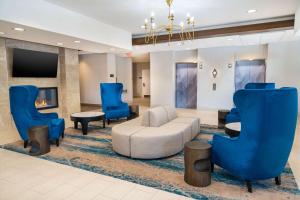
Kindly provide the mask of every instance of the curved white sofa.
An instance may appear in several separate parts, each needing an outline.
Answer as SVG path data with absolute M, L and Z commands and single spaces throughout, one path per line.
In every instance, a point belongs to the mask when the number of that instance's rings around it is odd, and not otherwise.
M 158 107 L 147 110 L 143 115 L 143 116 L 126 122 L 115 126 L 112 129 L 112 142 L 114 151 L 122 155 L 134 158 L 147 159 L 152 159 L 170 156 L 176 154 L 182 150 L 185 143 L 197 136 L 200 130 L 200 122 L 199 118 L 187 117 L 178 117 L 175 109 L 167 106 L 164 107 Z

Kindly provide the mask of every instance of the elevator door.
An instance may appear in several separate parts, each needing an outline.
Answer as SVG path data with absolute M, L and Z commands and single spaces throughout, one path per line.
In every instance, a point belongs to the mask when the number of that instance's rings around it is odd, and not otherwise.
M 263 83 L 265 82 L 266 72 L 266 67 L 265 60 L 242 60 L 240 61 L 236 61 L 235 68 L 235 89 L 237 90 L 244 89 L 244 88 L 246 84 L 251 82 L 256 83 Z
M 195 63 L 177 63 L 176 66 L 176 107 L 179 108 L 196 108 L 197 106 L 197 64 Z

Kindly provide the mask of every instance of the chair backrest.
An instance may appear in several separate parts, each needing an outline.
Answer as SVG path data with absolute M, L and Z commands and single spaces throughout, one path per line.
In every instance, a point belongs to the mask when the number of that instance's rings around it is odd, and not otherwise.
M 121 83 L 102 83 L 100 84 L 100 88 L 102 104 L 103 109 L 105 109 L 108 107 L 115 107 L 119 106 L 122 102 L 121 97 L 123 89 L 123 84 Z
M 250 89 L 237 91 L 234 96 L 234 101 L 239 110 L 241 119 L 241 132 L 237 142 L 240 147 L 247 153 L 243 156 L 244 162 L 251 163 L 246 167 L 258 176 L 262 176 L 266 178 L 270 178 L 279 174 L 284 168 L 288 159 L 293 144 L 298 112 L 298 96 L 296 88 L 283 88 L 281 89 L 270 89 L 266 90 L 256 89 Z M 252 170 L 258 167 L 260 170 Z
M 27 130 L 29 127 L 30 121 L 32 121 L 32 119 L 33 113 L 37 112 L 34 103 L 38 93 L 34 93 L 39 90 L 34 86 L 26 85 L 25 85 L 23 86 L 14 86 L 10 87 L 9 91 L 10 99 L 10 109 L 16 126 L 19 132 L 21 137 L 24 141 L 28 139 Z
M 247 85 L 246 83 L 245 89 L 275 89 L 275 83 L 248 83 Z

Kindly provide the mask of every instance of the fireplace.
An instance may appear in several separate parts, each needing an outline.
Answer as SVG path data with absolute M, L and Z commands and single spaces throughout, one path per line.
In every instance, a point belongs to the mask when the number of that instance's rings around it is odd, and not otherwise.
M 58 106 L 58 92 L 57 87 L 46 87 L 42 88 L 39 88 L 39 94 L 35 102 L 35 105 L 38 110 L 48 109 L 53 108 L 57 108 Z

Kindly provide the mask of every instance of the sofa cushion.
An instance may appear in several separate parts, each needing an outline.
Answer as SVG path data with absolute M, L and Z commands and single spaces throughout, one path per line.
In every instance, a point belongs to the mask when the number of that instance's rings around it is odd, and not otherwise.
M 182 133 L 174 128 L 169 129 L 160 127 L 147 127 L 135 133 L 131 138 L 131 157 L 135 158 L 148 159 L 153 159 L 165 157 L 173 155 L 181 151 L 183 147 L 182 140 Z
M 200 131 L 200 120 L 199 118 L 189 117 L 179 117 L 171 121 L 173 123 L 177 123 L 190 124 L 191 126 L 192 134 L 192 138 L 190 139 L 192 139 L 197 136 Z
M 183 147 L 185 143 L 191 141 L 192 137 L 192 124 L 181 123 L 169 122 L 160 127 L 160 128 L 168 130 L 172 130 L 176 132 L 180 132 L 182 135 L 182 141 Z
M 137 119 L 131 120 L 121 124 L 117 125 L 112 128 L 112 138 L 113 150 L 123 155 L 127 156 L 131 156 L 131 151 L 130 147 L 131 137 L 133 135 L 137 132 L 145 128 L 146 127 L 140 126 L 140 120 L 138 117 Z
M 168 118 L 166 110 L 162 107 L 157 107 L 149 109 L 150 124 L 148 125 L 151 127 L 158 127 L 168 122 Z
M 150 113 L 149 108 L 148 110 L 144 112 L 141 118 L 141 126 L 149 127 L 150 125 Z
M 164 106 L 165 111 L 166 110 L 168 118 L 168 121 L 170 121 L 176 118 L 177 117 L 176 110 L 174 107 L 168 106 Z

